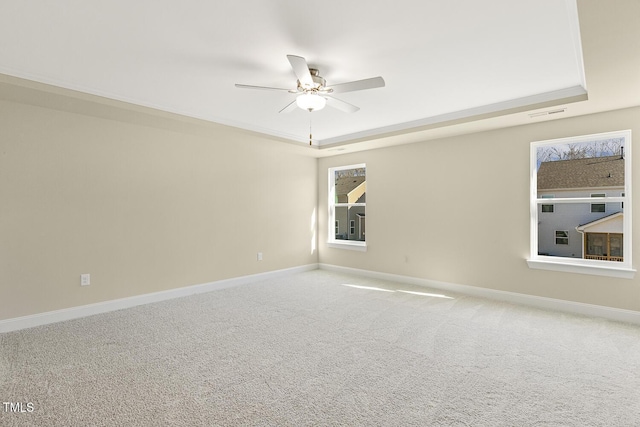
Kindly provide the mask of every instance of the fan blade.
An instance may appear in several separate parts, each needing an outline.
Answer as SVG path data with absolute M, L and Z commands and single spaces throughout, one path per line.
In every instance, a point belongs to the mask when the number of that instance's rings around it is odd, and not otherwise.
M 381 76 L 372 78 L 355 81 L 333 85 L 326 88 L 328 90 L 332 90 L 333 93 L 340 93 L 376 88 L 385 86 L 385 81 Z
M 268 90 L 287 91 L 291 91 L 296 92 L 298 91 L 294 90 L 283 88 L 268 87 L 239 84 L 235 84 L 235 87 L 245 89 L 249 89 Z
M 306 61 L 303 57 L 292 55 L 286 55 L 292 67 L 294 72 L 298 79 L 300 83 L 303 87 L 314 87 L 314 82 L 310 73 L 309 68 Z
M 280 109 L 279 113 L 287 113 L 292 111 L 296 108 L 297 108 L 296 100 L 295 100 L 289 104 L 281 110 Z
M 344 112 L 350 113 L 358 111 L 360 108 L 354 105 L 350 104 L 346 102 L 333 97 L 328 96 L 324 96 L 327 101 L 327 105 L 340 110 Z

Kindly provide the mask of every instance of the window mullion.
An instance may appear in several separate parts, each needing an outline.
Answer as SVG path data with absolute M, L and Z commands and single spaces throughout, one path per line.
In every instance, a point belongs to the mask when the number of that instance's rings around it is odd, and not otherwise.
M 543 198 L 535 199 L 535 204 L 545 204 L 568 203 L 606 203 L 623 202 L 627 201 L 625 196 L 615 196 L 613 197 L 593 197 L 583 198 L 585 197 L 577 198 L 559 198 L 547 199 Z

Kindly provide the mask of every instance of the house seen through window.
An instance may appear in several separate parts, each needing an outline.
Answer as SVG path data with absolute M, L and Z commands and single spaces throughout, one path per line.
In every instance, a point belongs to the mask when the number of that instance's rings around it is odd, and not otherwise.
M 535 261 L 559 262 L 594 267 L 614 266 L 631 269 L 631 222 L 629 210 L 630 178 L 631 169 L 630 165 L 631 131 L 623 131 L 587 136 L 532 143 L 532 180 L 531 259 Z M 553 198 L 553 204 L 548 203 Z
M 330 224 L 336 225 L 329 230 L 328 243 L 351 248 L 365 248 L 366 237 L 366 168 L 364 164 L 329 168 L 329 206 Z

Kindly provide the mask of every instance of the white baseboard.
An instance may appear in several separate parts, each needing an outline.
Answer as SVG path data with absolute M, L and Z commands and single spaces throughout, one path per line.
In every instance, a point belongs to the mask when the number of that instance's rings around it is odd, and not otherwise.
M 213 291 L 263 280 L 276 278 L 302 272 L 318 269 L 317 263 L 302 266 L 233 278 L 157 292 L 119 299 L 63 309 L 3 320 L 0 320 L 0 333 L 14 331 L 88 316 L 137 306 L 191 295 Z
M 545 309 L 608 319 L 627 323 L 640 324 L 640 312 L 636 311 L 615 308 L 536 296 L 464 285 L 455 284 L 413 277 L 338 266 L 320 263 L 319 268 L 325 270 L 357 275 L 381 280 L 385 280 L 421 286 L 472 296 L 496 300 Z
M 407 276 L 385 273 L 326 264 L 311 264 L 302 266 L 217 281 L 120 299 L 113 300 L 4 320 L 0 320 L 0 333 L 9 332 L 88 316 L 191 295 L 208 292 L 263 280 L 271 279 L 311 270 L 320 269 L 415 285 L 472 296 L 497 300 L 540 308 L 607 319 L 636 324 L 640 324 L 640 312 L 536 296 L 437 281 Z

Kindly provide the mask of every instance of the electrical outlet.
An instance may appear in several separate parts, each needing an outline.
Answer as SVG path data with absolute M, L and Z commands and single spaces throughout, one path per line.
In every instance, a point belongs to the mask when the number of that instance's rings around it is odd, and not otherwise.
M 257 255 L 257 261 L 261 261 L 263 260 L 263 256 L 262 252 L 258 252 Z
M 81 274 L 80 278 L 80 282 L 81 286 L 86 286 L 90 285 L 90 274 Z

